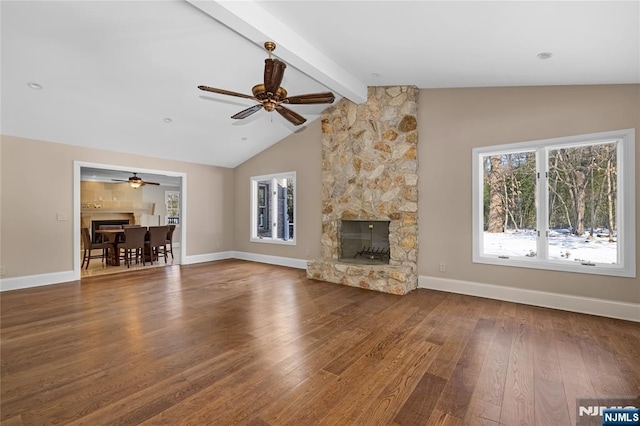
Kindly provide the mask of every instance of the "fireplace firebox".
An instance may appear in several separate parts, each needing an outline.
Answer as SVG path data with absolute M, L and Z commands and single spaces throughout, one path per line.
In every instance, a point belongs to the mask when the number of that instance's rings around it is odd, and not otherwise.
M 371 264 L 389 264 L 390 255 L 389 234 L 389 221 L 367 220 L 341 220 L 339 231 L 339 250 L 340 256 L 339 260 L 346 263 Z

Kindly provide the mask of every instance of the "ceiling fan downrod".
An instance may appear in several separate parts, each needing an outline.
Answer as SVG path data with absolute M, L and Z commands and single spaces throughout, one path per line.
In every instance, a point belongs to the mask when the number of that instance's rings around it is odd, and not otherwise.
M 264 44 L 265 49 L 267 50 L 269 55 L 269 59 L 272 59 L 272 53 L 275 49 L 276 48 L 276 44 L 274 42 L 270 41 L 266 41 Z

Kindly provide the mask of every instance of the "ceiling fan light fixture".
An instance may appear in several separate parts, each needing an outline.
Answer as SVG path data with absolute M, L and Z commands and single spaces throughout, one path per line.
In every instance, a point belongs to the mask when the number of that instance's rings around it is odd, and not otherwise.
M 142 186 L 142 181 L 139 181 L 133 180 L 129 182 L 129 186 L 133 189 L 137 189 Z

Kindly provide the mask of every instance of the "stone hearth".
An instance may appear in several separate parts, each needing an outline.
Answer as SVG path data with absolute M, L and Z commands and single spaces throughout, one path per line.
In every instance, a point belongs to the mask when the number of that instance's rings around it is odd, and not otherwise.
M 322 199 L 323 217 L 321 243 L 322 247 L 322 258 L 308 261 L 306 274 L 309 278 L 397 294 L 405 294 L 417 287 L 418 230 L 417 209 L 418 194 L 417 129 L 417 108 L 418 88 L 411 86 L 369 87 L 367 103 L 356 105 L 345 98 L 322 114 L 322 143 L 323 147 L 322 168 Z M 348 220 L 389 220 L 389 237 L 390 255 L 389 264 L 356 265 L 339 262 L 339 223 L 341 219 Z

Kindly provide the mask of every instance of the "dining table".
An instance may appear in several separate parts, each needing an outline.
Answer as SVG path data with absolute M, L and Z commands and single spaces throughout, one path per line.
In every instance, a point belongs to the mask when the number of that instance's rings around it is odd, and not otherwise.
M 120 258 L 119 254 L 118 245 L 120 243 L 124 240 L 124 229 L 98 229 L 93 232 L 101 235 L 112 235 L 116 237 L 110 239 L 113 245 L 113 249 L 110 252 L 109 264 L 113 266 L 120 266 Z M 118 236 L 122 235 L 122 237 Z

